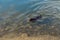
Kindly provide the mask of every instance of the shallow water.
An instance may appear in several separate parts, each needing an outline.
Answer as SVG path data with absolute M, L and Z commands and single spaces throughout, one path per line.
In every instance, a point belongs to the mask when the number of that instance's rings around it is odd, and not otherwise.
M 22 32 L 23 33 L 27 33 L 29 36 L 29 34 L 33 35 L 31 34 L 37 34 L 37 33 L 41 34 L 42 33 L 47 34 L 51 34 L 51 36 L 53 31 L 55 35 L 60 35 L 60 31 L 59 33 L 60 27 L 59 29 L 60 23 L 60 1 L 58 0 L 0 0 L 0 28 L 1 32 L 0 30 L 0 35 L 5 35 L 7 33 L 13 33 L 13 32 L 18 34 L 18 33 Z M 42 18 L 37 20 L 34 22 L 29 22 L 29 19 L 40 15 L 42 15 Z M 40 28 L 42 29 L 37 29 Z M 30 28 L 31 27 L 33 28 Z M 36 30 L 36 31 L 35 32 L 35 30 Z M 33 32 L 34 32 L 35 33 L 33 33 Z

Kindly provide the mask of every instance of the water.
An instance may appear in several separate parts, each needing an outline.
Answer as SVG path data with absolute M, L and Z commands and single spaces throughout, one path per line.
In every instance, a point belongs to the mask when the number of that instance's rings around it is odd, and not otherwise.
M 57 26 L 59 27 L 60 26 L 60 1 L 59 0 L 0 0 L 0 28 L 4 30 L 1 32 L 2 33 L 2 35 L 7 32 L 8 34 L 9 32 L 14 32 L 17 31 L 18 32 L 19 31 L 20 32 L 20 29 L 19 29 L 22 26 L 27 28 L 28 24 L 30 28 L 30 26 L 34 26 L 32 27 L 33 29 L 32 30 L 35 30 L 37 26 L 39 27 L 43 25 L 43 26 L 41 30 L 43 30 L 43 29 L 46 30 L 47 32 L 51 32 L 53 26 L 56 26 L 56 27 L 54 27 L 55 29 L 52 30 L 56 31 L 60 33 L 59 31 L 55 30 L 56 28 L 59 30 L 57 27 Z M 36 17 L 36 16 L 42 15 L 42 19 L 39 19 L 35 22 L 34 23 L 28 22 L 30 18 Z M 40 32 L 40 30 L 37 29 L 38 32 Z M 28 31 L 30 31 L 30 29 L 28 28 Z M 21 29 L 24 30 L 24 28 Z M 26 32 L 27 30 L 25 29 Z M 51 30 L 49 28 L 51 28 Z M 48 31 L 49 29 L 50 31 Z M 6 32 L 3 32 L 6 31 Z M 8 28 L 6 29 L 6 28 Z M 10 30 L 12 30 L 10 31 Z M 35 29 L 34 28 L 35 28 Z M 33 31 L 34 32 L 34 31 Z M 28 33 L 28 32 L 27 33 Z
M 56 2 L 55 1 L 50 1 L 50 0 L 0 0 L 0 15 L 4 19 L 10 17 L 11 15 L 14 15 L 15 13 L 20 13 L 20 15 L 19 16 L 22 15 L 23 16 L 23 15 L 31 14 L 32 12 L 37 12 L 37 11 L 40 11 L 45 9 L 45 10 L 48 10 L 49 9 L 50 11 L 51 12 L 51 10 L 52 10 L 53 13 L 53 10 L 59 10 L 59 1 L 56 1 Z M 53 10 L 51 9 L 49 7 L 53 8 Z M 47 7 L 48 9 L 46 9 Z M 51 15 L 52 13 L 50 13 Z M 54 5 L 54 6 L 53 6 Z M 57 5 L 57 6 L 56 5 Z M 52 7 L 51 7 L 52 6 Z M 53 7 L 54 7 L 54 8 Z M 48 13 L 49 14 L 49 13 Z

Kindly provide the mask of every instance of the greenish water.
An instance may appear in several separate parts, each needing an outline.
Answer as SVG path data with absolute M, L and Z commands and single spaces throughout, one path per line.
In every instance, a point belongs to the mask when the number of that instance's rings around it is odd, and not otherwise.
M 60 31 L 59 33 L 60 27 L 60 1 L 56 1 L 52 0 L 54 1 L 50 0 L 5 0 L 7 1 L 3 0 L 0 0 L 0 5 L 1 3 L 0 10 L 0 36 L 2 36 L 9 33 L 17 33 L 15 34 L 23 33 L 27 33 L 29 37 L 31 35 L 32 37 L 33 34 L 37 35 L 41 35 L 39 34 L 43 35 L 45 34 L 52 35 L 60 35 Z M 37 16 L 41 15 L 42 15 L 42 18 L 37 20 L 34 22 L 28 22 L 30 18 L 32 18 Z M 31 28 L 30 29 L 30 27 L 31 27 Z M 52 33 L 53 31 L 53 34 Z

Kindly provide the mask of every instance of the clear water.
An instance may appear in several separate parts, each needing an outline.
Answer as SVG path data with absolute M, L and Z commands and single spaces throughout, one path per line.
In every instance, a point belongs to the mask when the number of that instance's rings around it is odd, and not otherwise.
M 24 26 L 24 27 L 28 25 L 33 26 L 33 28 L 36 26 L 40 27 L 41 25 L 44 25 L 44 27 L 42 28 L 43 30 L 47 30 L 47 31 L 50 30 L 50 33 L 52 29 L 51 30 L 47 28 L 52 28 L 53 26 L 57 26 L 55 28 L 57 28 L 58 30 L 60 30 L 59 27 L 60 26 L 60 1 L 59 0 L 0 0 L 0 26 L 1 28 L 4 29 L 4 31 L 7 31 L 5 30 L 6 27 L 10 28 L 10 30 L 9 30 L 7 28 L 8 32 L 14 31 L 17 28 L 17 31 L 19 28 L 18 27 L 20 25 L 20 28 L 22 23 L 22 26 Z M 28 22 L 29 21 L 29 18 L 32 18 L 38 16 L 38 15 L 42 15 L 42 19 L 37 20 L 35 23 Z M 53 29 L 54 31 L 56 31 L 60 33 L 59 31 L 57 31 L 57 30 Z M 2 33 L 4 34 L 3 32 L 0 33 L 1 35 Z M 16 26 L 16 25 L 18 25 Z M 14 29 L 12 30 L 12 29 Z M 45 29 L 44 28 L 45 28 Z M 11 31 L 10 30 L 11 30 Z

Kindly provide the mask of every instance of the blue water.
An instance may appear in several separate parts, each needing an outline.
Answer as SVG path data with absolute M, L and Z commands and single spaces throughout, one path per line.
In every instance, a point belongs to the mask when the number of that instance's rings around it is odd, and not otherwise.
M 30 6 L 30 4 L 32 5 L 31 2 L 35 2 L 31 0 L 0 0 L 0 14 L 1 12 L 7 12 L 8 10 L 11 10 L 11 11 L 21 11 L 22 10 L 23 11 L 23 10 L 25 11 L 24 8 L 26 8 Z M 43 1 L 43 0 L 39 0 L 39 1 Z M 38 0 L 37 0 L 38 1 Z M 29 4 L 29 5 L 28 5 Z
M 52 1 L 48 0 L 0 0 L 0 20 L 6 20 L 4 19 L 8 20 L 5 18 L 8 18 L 12 16 L 13 16 L 13 20 L 14 19 L 16 18 L 20 20 L 20 17 L 22 17 L 21 21 L 22 20 L 23 20 L 27 17 L 29 16 L 27 15 L 34 14 L 32 16 L 38 13 L 35 13 L 38 11 L 45 12 L 43 11 L 47 12 L 42 14 L 46 15 L 53 15 L 53 16 L 58 18 L 60 16 L 58 16 L 52 13 L 55 12 L 57 13 L 57 11 L 54 9 L 56 9 L 60 10 L 58 9 L 60 5 L 59 6 L 59 2 L 52 0 L 54 1 L 50 0 Z M 51 20 L 43 19 L 45 20 L 41 23 L 47 23 L 49 21 L 53 21 Z M 17 13 L 17 16 L 16 17 L 12 15 L 16 15 Z M 46 9 L 47 11 L 48 12 L 45 11 Z M 54 5 L 54 6 L 53 7 L 53 5 Z M 56 7 L 56 5 L 57 5 L 57 6 Z M 58 14 L 58 15 L 59 15 L 60 14 Z M 58 13 L 59 11 L 60 12 L 59 10 Z
M 35 33 L 35 31 L 36 31 L 37 34 L 37 31 L 39 32 L 38 34 L 42 32 L 40 32 L 41 31 L 43 30 L 43 32 L 48 31 L 50 35 L 50 31 L 52 33 L 51 30 L 53 31 L 57 31 L 55 33 L 60 34 L 60 31 L 57 30 L 60 30 L 59 26 L 60 27 L 60 1 L 59 0 L 0 0 L 0 37 L 1 37 L 1 35 L 7 34 L 9 32 L 10 33 L 11 32 L 11 33 L 16 33 L 16 34 L 21 32 L 24 32 L 24 33 L 26 32 L 29 31 L 27 34 L 31 34 L 29 32 L 34 32 Z M 30 22 L 29 19 L 40 15 L 42 15 L 42 18 L 41 19 L 37 19 L 35 22 Z M 40 30 L 42 25 L 42 30 Z M 56 30 L 56 28 L 58 29 Z M 35 30 L 36 28 L 37 30 Z M 31 28 L 32 25 L 32 28 Z M 47 24 L 45 25 L 45 24 Z M 25 27 L 27 27 L 25 28 Z M 53 33 L 54 34 L 54 32 Z M 39 29 L 40 28 L 40 29 Z M 34 30 L 35 30 L 35 31 Z M 25 32 L 24 32 L 25 31 Z M 33 34 L 33 33 L 32 33 Z M 45 34 L 45 33 L 44 34 Z
M 38 1 L 34 0 L 0 0 L 0 17 L 3 19 L 5 19 L 9 17 L 14 14 L 15 16 L 15 13 L 20 13 L 21 15 L 21 13 L 25 14 L 25 12 L 30 11 L 31 11 L 37 7 L 38 6 L 35 7 L 31 5 L 33 5 L 37 3 L 37 2 L 41 2 L 45 0 L 36 0 Z M 26 14 L 27 14 L 27 13 L 26 12 Z M 20 15 L 19 14 L 19 16 L 20 16 Z

